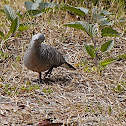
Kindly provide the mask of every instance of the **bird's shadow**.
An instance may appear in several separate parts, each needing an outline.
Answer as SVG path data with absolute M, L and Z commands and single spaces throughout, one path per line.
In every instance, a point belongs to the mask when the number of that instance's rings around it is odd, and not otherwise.
M 60 76 L 58 77 L 57 77 L 53 78 L 55 77 L 51 78 L 53 77 L 47 78 L 42 79 L 41 83 L 39 80 L 40 79 L 32 80 L 34 83 L 43 84 L 53 85 L 55 83 L 59 84 L 60 86 L 63 82 L 63 84 L 67 84 L 68 83 L 72 80 L 71 77 L 65 76 Z

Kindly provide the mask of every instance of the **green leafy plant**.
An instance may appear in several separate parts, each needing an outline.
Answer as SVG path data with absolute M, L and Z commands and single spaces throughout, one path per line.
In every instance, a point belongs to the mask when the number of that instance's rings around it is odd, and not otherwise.
M 4 9 L 3 13 L 5 13 L 7 17 L 11 22 L 11 24 L 9 32 L 8 31 L 7 35 L 3 34 L 5 33 L 1 31 L 0 32 L 1 37 L 5 40 L 9 38 L 11 34 L 13 34 L 18 30 L 19 26 L 19 19 L 17 15 L 15 14 L 15 10 L 8 5 L 5 5 L 3 11 Z
M 110 27 L 107 27 L 103 28 L 101 32 L 103 33 L 101 35 L 105 37 L 119 37 L 120 35 L 118 32 Z
M 88 21 L 88 22 L 84 21 L 77 21 L 65 24 L 63 25 L 66 26 L 74 28 L 79 29 L 85 32 L 91 37 L 93 44 L 93 45 L 84 44 L 85 49 L 86 51 L 93 60 L 94 58 L 95 66 L 97 66 L 99 65 L 104 67 L 109 64 L 116 60 L 115 58 L 104 59 L 103 61 L 99 61 L 98 52 L 100 53 L 104 53 L 108 52 L 112 49 L 114 45 L 114 41 L 113 37 L 118 37 L 121 35 L 118 32 L 111 27 L 113 24 L 113 23 L 109 21 L 109 20 L 108 16 L 112 14 L 108 11 L 106 10 L 98 10 L 95 6 L 92 10 L 92 12 L 89 11 L 91 10 L 81 7 L 81 10 L 80 7 L 65 6 L 64 8 L 67 10 L 68 10 L 75 14 L 80 16 L 83 17 L 88 14 L 90 12 L 92 16 L 91 17 Z M 100 37 L 98 36 L 101 35 L 103 37 L 112 37 L 112 40 L 109 40 L 105 42 L 100 46 L 97 45 L 96 38 Z M 87 23 L 90 22 L 89 21 L 93 23 Z M 80 18 L 82 19 L 84 18 Z
M 22 31 L 26 30 L 30 28 L 31 27 L 27 25 L 27 26 L 20 23 L 19 20 L 21 16 L 20 16 L 18 12 L 16 14 L 16 12 L 13 8 L 8 5 L 5 5 L 3 10 L 0 11 L 0 12 L 4 13 L 7 17 L 6 21 L 7 20 L 10 21 L 11 24 L 9 30 L 7 34 L 3 34 L 5 33 L 2 31 L 0 31 L 0 37 L 4 40 L 2 41 L 6 41 L 11 35 L 13 35 L 18 31 Z

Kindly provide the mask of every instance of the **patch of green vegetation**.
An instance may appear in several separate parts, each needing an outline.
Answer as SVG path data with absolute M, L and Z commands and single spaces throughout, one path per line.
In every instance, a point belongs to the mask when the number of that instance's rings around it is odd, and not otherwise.
M 90 108 L 88 107 L 86 107 L 85 112 L 90 112 Z
M 53 93 L 53 90 L 51 89 L 43 89 L 44 94 L 45 93 L 50 93 L 48 94 Z
M 40 89 L 40 86 L 37 84 L 33 85 L 30 81 L 28 81 L 20 87 L 20 90 L 24 92 L 29 92 L 33 91 L 33 92 L 38 89 Z
M 4 52 L 0 50 L 0 59 L 6 59 L 10 56 L 9 53 L 4 53 Z
M 109 114 L 111 114 L 112 113 L 112 109 L 109 105 L 108 110 Z
M 93 63 L 86 61 L 88 60 L 85 60 L 80 62 L 74 65 L 77 67 L 82 67 L 84 71 L 84 72 L 88 72 L 92 73 L 93 71 L 93 73 L 98 71 L 98 67 L 97 67 L 93 65 L 91 64 Z
M 122 60 L 126 60 L 126 54 L 122 54 L 123 55 L 119 55 L 117 58 L 118 61 Z
M 13 96 L 15 91 L 17 87 L 15 86 L 11 86 L 10 84 L 6 84 L 6 85 L 1 88 L 3 88 L 3 92 L 8 95 L 11 96 Z
M 95 109 L 92 108 L 92 106 L 88 106 L 85 108 L 85 112 L 87 113 L 90 112 L 88 113 L 93 113 L 94 114 L 95 113 Z
M 20 56 L 16 56 L 16 62 L 19 62 L 21 60 Z
M 113 91 L 117 93 L 120 93 L 125 91 L 126 86 L 126 82 L 125 81 L 122 81 L 118 82 L 118 83 L 114 89 L 113 87 Z
M 3 84 L 0 84 L 0 88 L 4 87 L 3 86 Z
M 7 84 L 4 86 L 5 85 L 1 85 L 1 89 L 2 88 L 4 93 L 7 95 L 12 96 L 21 94 L 19 93 L 21 92 L 25 92 L 23 93 L 27 92 L 25 93 L 30 92 L 28 93 L 32 92 L 30 93 L 37 91 L 35 90 L 40 89 L 40 86 L 38 84 L 32 85 L 30 81 L 27 81 L 26 83 L 19 87 L 11 85 L 12 84 Z

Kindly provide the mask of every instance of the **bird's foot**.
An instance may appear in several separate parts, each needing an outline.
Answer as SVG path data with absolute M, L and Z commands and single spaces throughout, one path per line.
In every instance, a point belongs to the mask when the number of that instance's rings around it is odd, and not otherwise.
M 48 78 L 52 75 L 51 74 L 46 72 L 43 78 L 46 79 L 47 76 Z
M 39 81 L 40 84 L 44 84 L 44 80 L 42 79 L 40 80 Z
M 44 78 L 45 80 L 46 77 L 50 77 L 51 75 L 51 74 L 53 67 L 51 68 L 45 73 Z

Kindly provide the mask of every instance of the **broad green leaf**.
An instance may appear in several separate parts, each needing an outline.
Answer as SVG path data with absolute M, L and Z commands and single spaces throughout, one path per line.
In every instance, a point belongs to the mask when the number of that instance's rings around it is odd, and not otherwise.
M 10 32 L 13 34 L 18 30 L 19 26 L 19 18 L 17 16 L 13 21 L 10 28 Z
M 1 30 L 0 32 L 0 35 L 3 39 L 4 35 L 4 34 Z
M 109 58 L 107 59 L 106 59 L 100 62 L 100 65 L 104 67 L 109 64 L 115 61 L 117 61 L 113 58 Z
M 43 13 L 39 10 L 29 10 L 25 13 L 27 14 L 31 15 L 29 16 L 37 17 L 41 15 Z
M 4 7 L 4 11 L 7 17 L 12 21 L 16 18 L 17 15 L 15 14 L 15 10 L 8 5 L 5 5 Z
M 113 23 L 107 20 L 102 21 L 100 22 L 100 26 L 112 26 L 113 24 Z
M 103 52 L 107 52 L 111 50 L 113 48 L 114 44 L 114 40 L 110 40 L 108 41 L 101 46 L 101 51 Z
M 71 12 L 77 14 L 75 15 L 84 16 L 88 13 L 89 10 L 87 8 L 79 7 L 65 6 L 64 9 L 71 11 Z
M 105 17 L 100 15 L 99 17 L 98 15 L 98 21 L 101 27 L 102 26 L 112 26 L 114 24 L 108 20 L 109 19 Z M 97 17 L 96 16 L 96 18 L 97 18 Z
M 25 5 L 28 11 L 29 10 L 35 10 L 39 7 L 39 3 L 34 3 L 30 1 L 26 1 L 25 4 Z
M 32 10 L 37 10 L 38 6 L 39 8 L 39 3 L 33 3 L 31 9 Z
M 64 25 L 65 26 L 76 28 L 84 31 L 90 36 L 92 37 L 96 36 L 98 32 L 97 27 L 95 27 L 95 25 L 87 23 L 88 22 L 80 21 L 74 21 L 76 22 L 72 22 Z
M 99 13 L 106 15 L 110 15 L 112 13 L 106 10 L 101 10 L 101 12 Z
M 19 32 L 24 31 L 30 28 L 30 26 L 21 24 L 20 23 L 18 31 L 21 31 Z
M 74 21 L 76 22 L 67 23 L 69 24 L 64 24 L 64 26 L 66 26 L 78 29 L 85 31 L 86 31 L 82 24 L 82 21 Z
M 52 3 L 43 2 L 39 3 L 39 10 L 43 11 L 48 8 L 53 8 L 59 5 L 55 4 L 57 3 Z
M 86 14 L 88 14 L 89 10 L 89 9 L 82 7 L 75 7 L 75 8 L 80 10 Z
M 119 37 L 120 35 L 117 31 L 110 27 L 106 27 L 102 29 L 101 34 L 102 36 L 115 37 Z
M 26 1 L 25 4 L 27 10 L 31 10 L 33 4 L 34 3 L 30 1 Z
M 98 16 L 98 18 L 99 22 L 103 21 L 107 21 L 105 20 L 109 19 L 103 16 Z
M 89 45 L 85 44 L 84 45 L 86 50 L 89 55 L 93 58 L 95 58 L 95 52 L 93 47 Z

